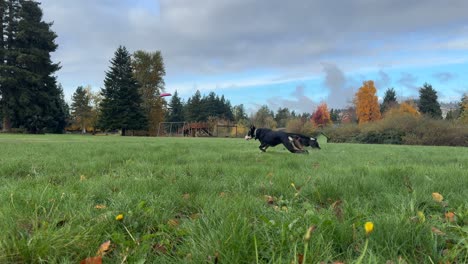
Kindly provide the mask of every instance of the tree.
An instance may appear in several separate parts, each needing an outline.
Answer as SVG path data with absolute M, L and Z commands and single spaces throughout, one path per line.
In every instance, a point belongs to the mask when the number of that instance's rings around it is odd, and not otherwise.
M 206 120 L 204 114 L 204 112 L 202 102 L 201 94 L 199 90 L 197 90 L 194 95 L 190 98 L 188 100 L 184 110 L 185 110 L 184 116 L 187 121 L 196 122 L 202 121 Z
M 164 90 L 165 83 L 163 78 L 166 74 L 162 55 L 160 51 L 152 52 L 147 52 L 139 50 L 134 53 L 132 62 L 133 70 L 133 74 L 139 85 L 139 92 L 142 98 L 142 108 L 148 121 L 148 127 L 151 134 L 156 134 L 158 128 L 158 124 L 163 121 L 165 113 L 164 112 L 164 107 L 165 101 L 159 96 Z
M 269 106 L 264 105 L 255 113 L 252 119 L 252 122 L 258 127 L 272 128 L 276 128 L 277 127 L 277 123 L 274 119 L 273 111 L 272 111 L 267 107 Z
M 381 119 L 381 115 L 378 102 L 378 99 L 376 95 L 376 89 L 372 80 L 364 81 L 363 84 L 355 95 L 355 99 L 356 113 L 358 120 L 359 124 L 363 124 L 369 122 L 375 121 Z
M 380 109 L 382 114 L 384 113 L 393 107 L 397 106 L 398 105 L 396 97 L 396 93 L 394 89 L 395 88 L 388 88 L 385 93 L 384 97 L 383 102 Z
M 83 134 L 87 133 L 86 132 L 87 125 L 91 118 L 92 114 L 91 99 L 91 95 L 80 85 L 76 90 L 72 96 L 72 101 L 71 108 L 73 121 L 80 126 Z
M 287 108 L 279 108 L 275 116 L 275 120 L 277 123 L 278 127 L 286 127 L 287 122 L 291 117 L 291 113 L 289 109 Z
M 67 114 L 64 110 L 65 103 L 63 97 L 63 91 L 57 84 L 55 72 L 60 69 L 59 63 L 52 63 L 50 53 L 55 51 L 58 47 L 55 43 L 56 35 L 50 28 L 52 24 L 43 22 L 42 19 L 42 11 L 37 3 L 33 1 L 20 1 L 19 18 L 17 25 L 17 31 L 12 33 L 15 35 L 13 42 L 16 49 L 13 52 L 17 58 L 8 65 L 12 70 L 12 80 L 15 85 L 14 102 L 10 105 L 13 112 L 12 117 L 12 124 L 18 127 L 22 127 L 26 128 L 28 132 L 35 133 L 50 132 L 59 133 L 63 132 L 66 123 L 65 119 Z M 9 57 L 7 61 L 12 60 Z
M 179 96 L 177 91 L 174 91 L 176 92 L 172 95 L 171 100 L 169 103 L 169 110 L 166 119 L 169 122 L 181 122 L 185 120 L 184 117 L 184 106 Z
M 330 113 L 328 110 L 326 103 L 323 103 L 319 105 L 316 110 L 312 115 L 311 120 L 316 127 L 324 127 L 328 125 L 332 124 Z
M 237 123 L 238 122 L 242 120 L 246 120 L 247 118 L 247 114 L 245 108 L 243 104 L 241 104 L 233 107 L 233 113 L 234 119 Z
M 420 88 L 419 93 L 420 93 L 418 107 L 419 107 L 419 111 L 423 114 L 425 114 L 437 119 L 441 119 L 442 117 L 442 113 L 439 102 L 436 100 L 438 99 L 437 92 L 433 89 L 431 85 L 427 83 L 426 83 Z
M 14 89 L 19 86 L 17 73 L 20 69 L 16 65 L 16 59 L 20 53 L 16 42 L 16 37 L 18 29 L 19 13 L 19 0 L 0 0 L 0 8 L 3 12 L 0 12 L 1 22 L 0 26 L 2 33 L 0 36 L 1 41 L 0 48 L 0 54 L 1 58 L 0 63 L 0 87 L 2 119 L 2 127 L 3 131 L 7 132 L 11 130 L 11 120 L 13 116 L 19 109 L 17 105 L 17 100 L 19 97 L 18 89 Z
M 468 124 L 468 94 L 464 94 L 459 105 L 460 107 L 460 114 L 459 119 L 462 123 L 467 124 Z
M 419 113 L 414 105 L 414 103 L 410 101 L 408 101 L 401 103 L 398 107 L 394 107 L 390 109 L 386 112 L 386 116 L 389 115 L 396 115 L 409 114 L 416 117 L 420 116 L 420 113 Z
M 129 53 L 125 47 L 121 46 L 116 51 L 114 57 L 111 61 L 110 69 L 106 74 L 104 82 L 104 87 L 101 91 L 103 98 L 101 104 L 101 114 L 99 124 L 103 129 L 110 130 L 121 129 L 123 137 L 127 130 L 147 129 L 147 120 L 141 107 L 142 103 L 141 97 L 138 91 L 139 86 L 133 75 L 133 71 L 131 63 L 131 58 Z

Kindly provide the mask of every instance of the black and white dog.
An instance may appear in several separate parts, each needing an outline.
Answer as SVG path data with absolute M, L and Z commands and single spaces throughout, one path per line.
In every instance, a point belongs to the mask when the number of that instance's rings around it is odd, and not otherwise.
M 277 145 L 282 144 L 292 153 L 308 153 L 308 151 L 304 149 L 304 146 L 321 149 L 316 139 L 312 138 L 299 134 L 292 133 L 288 133 L 281 131 L 274 131 L 270 129 L 264 128 L 256 128 L 255 126 L 251 126 L 245 138 L 247 140 L 254 138 L 255 140 L 259 140 L 261 144 L 258 148 L 262 151 L 265 152 L 268 147 L 273 147 Z

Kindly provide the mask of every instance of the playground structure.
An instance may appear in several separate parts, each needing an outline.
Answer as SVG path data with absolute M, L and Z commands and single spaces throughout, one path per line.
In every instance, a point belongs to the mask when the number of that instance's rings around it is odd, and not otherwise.
M 237 125 L 225 124 L 211 124 L 207 122 L 161 122 L 159 124 L 157 136 L 182 137 L 229 137 L 234 134 L 237 138 Z M 231 133 L 231 129 L 235 129 L 235 133 Z

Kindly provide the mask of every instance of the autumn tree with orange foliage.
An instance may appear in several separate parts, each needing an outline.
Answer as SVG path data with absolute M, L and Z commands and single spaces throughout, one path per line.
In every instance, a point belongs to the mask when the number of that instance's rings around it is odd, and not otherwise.
M 322 127 L 332 124 L 330 113 L 328 110 L 327 105 L 326 103 L 323 103 L 319 105 L 316 110 L 313 114 L 311 118 L 311 120 L 316 127 Z
M 376 89 L 372 80 L 362 82 L 363 86 L 359 89 L 355 96 L 356 113 L 358 118 L 359 124 L 363 124 L 369 122 L 375 121 L 381 119 L 380 107 L 379 106 L 378 99 L 376 95 Z
M 388 115 L 394 115 L 409 114 L 413 116 L 418 117 L 420 116 L 420 114 L 416 108 L 413 103 L 409 102 L 403 102 L 397 107 L 391 109 L 386 113 L 386 117 Z

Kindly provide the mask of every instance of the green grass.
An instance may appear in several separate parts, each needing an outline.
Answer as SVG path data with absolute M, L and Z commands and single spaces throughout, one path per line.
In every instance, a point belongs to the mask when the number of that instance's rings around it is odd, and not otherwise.
M 111 239 L 111 251 L 104 256 L 105 263 L 188 263 L 247 263 L 298 263 L 307 246 L 307 256 L 303 263 L 343 261 L 347 263 L 356 262 L 362 255 L 362 263 L 384 263 L 389 260 L 393 263 L 437 263 L 447 261 L 463 263 L 468 261 L 468 148 L 341 144 L 322 144 L 322 151 L 310 151 L 310 155 L 293 155 L 280 146 L 261 153 L 258 148 L 259 142 L 238 139 L 178 138 L 144 138 L 111 136 L 33 135 L 0 135 L 0 263 L 76 263 L 85 258 L 95 256 L 100 244 Z M 365 221 L 372 221 L 376 227 L 370 235 L 367 250 L 363 251 L 367 239 L 363 228 Z M 307 244 L 303 239 L 309 226 L 316 226 Z M 432 192 L 443 194 L 444 200 L 441 204 L 432 199 Z M 445 219 L 445 212 L 455 212 L 454 222 Z M 121 213 L 125 218 L 120 222 L 114 218 Z M 105 205 L 104 209 L 96 209 L 95 205 Z

